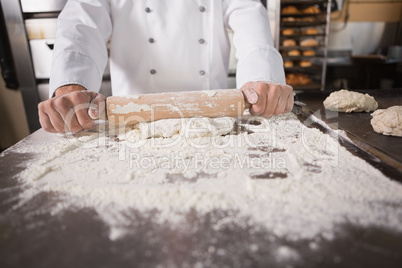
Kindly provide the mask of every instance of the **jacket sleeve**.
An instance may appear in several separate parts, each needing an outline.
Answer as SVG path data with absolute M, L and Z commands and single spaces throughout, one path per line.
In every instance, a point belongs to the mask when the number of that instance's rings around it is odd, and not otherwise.
M 224 16 L 226 27 L 233 29 L 233 43 L 236 50 L 236 57 L 238 61 L 236 74 L 237 86 L 239 88 L 249 81 L 264 81 L 285 84 L 285 78 L 282 58 L 278 51 L 274 48 L 267 11 L 259 0 L 224 0 Z
M 87 89 L 93 91 L 99 91 L 101 85 L 103 73 L 106 67 L 108 55 L 106 45 L 112 31 L 112 25 L 108 0 L 69 0 L 60 14 L 58 18 L 56 39 L 53 53 L 53 57 L 50 77 L 49 96 L 52 97 L 56 89 L 62 86 L 70 84 L 76 84 L 81 85 Z

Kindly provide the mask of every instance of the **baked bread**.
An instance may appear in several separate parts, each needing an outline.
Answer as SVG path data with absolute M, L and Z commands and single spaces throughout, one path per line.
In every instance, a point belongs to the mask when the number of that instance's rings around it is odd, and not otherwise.
M 305 56 L 315 56 L 315 51 L 313 50 L 306 50 L 302 52 L 302 55 Z
M 312 62 L 309 60 L 303 60 L 299 62 L 299 66 L 302 67 L 310 67 L 312 66 Z
M 295 6 L 289 5 L 291 6 L 287 6 L 285 7 L 281 10 L 282 14 L 298 14 L 299 12 L 299 11 Z
M 281 21 L 286 22 L 294 22 L 297 20 L 293 17 L 286 17 L 281 19 L 283 20 Z
M 295 34 L 295 31 L 292 29 L 284 29 L 282 32 L 283 35 L 291 35 Z
M 300 56 L 301 54 L 299 50 L 291 50 L 289 51 L 288 51 L 287 55 L 290 56 Z
M 311 35 L 316 34 L 318 34 L 318 30 L 315 28 L 309 28 L 305 30 L 304 29 L 303 34 Z
M 312 81 L 307 75 L 298 73 L 291 73 L 286 75 L 286 82 L 287 84 L 297 86 L 310 84 Z
M 289 68 L 289 67 L 293 67 L 294 65 L 293 61 L 285 61 L 284 63 L 284 67 Z
M 300 18 L 299 21 L 304 22 L 315 22 L 316 20 L 316 18 L 312 17 L 303 17 L 305 18 Z
M 288 39 L 283 41 L 283 46 L 285 47 L 289 47 L 296 46 L 296 41 L 292 39 Z
M 302 13 L 307 14 L 319 14 L 320 12 L 319 8 L 315 6 L 311 6 L 309 7 L 308 7 L 302 10 Z
M 318 44 L 317 40 L 310 38 L 308 39 L 303 40 L 300 42 L 300 46 L 318 46 Z

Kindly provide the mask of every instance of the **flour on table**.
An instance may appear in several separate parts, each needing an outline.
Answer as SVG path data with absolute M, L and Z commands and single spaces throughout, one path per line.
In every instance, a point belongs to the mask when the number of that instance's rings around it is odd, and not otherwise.
M 373 97 L 369 95 L 351 91 L 345 90 L 344 89 L 339 91 L 333 92 L 325 99 L 323 103 L 325 108 L 329 110 L 349 113 L 352 112 L 370 112 L 375 110 L 378 108 L 378 104 Z
M 373 118 L 371 120 L 371 124 L 374 130 L 378 133 L 382 134 L 402 137 L 402 106 L 393 106 L 386 109 L 380 109 L 372 113 Z
M 172 119 L 167 119 L 150 122 L 142 122 L 134 126 L 130 132 L 123 131 L 124 136 L 126 134 L 133 136 L 140 137 L 143 139 L 164 137 L 162 138 L 169 138 L 175 135 L 182 135 L 188 138 L 205 137 L 226 135 L 232 131 L 235 122 L 235 118 L 229 117 L 224 117 L 220 118 L 194 118 Z
M 388 179 L 378 170 L 340 146 L 338 141 L 316 129 L 306 127 L 292 113 L 268 118 L 245 116 L 234 123 L 234 119 L 192 119 L 155 122 L 109 136 L 108 132 L 88 133 L 72 136 L 61 136 L 53 141 L 44 141 L 41 145 L 29 146 L 22 143 L 15 149 L 21 153 L 36 152 L 38 156 L 36 161 L 29 162 L 21 177 L 27 189 L 21 196 L 21 202 L 27 202 L 37 194 L 45 192 L 59 193 L 60 198 L 52 213 L 62 213 L 70 208 L 93 208 L 110 228 L 110 239 L 117 239 L 132 231 L 131 224 L 125 215 L 133 209 L 143 212 L 159 211 L 154 224 L 169 222 L 174 229 L 182 223 L 187 212 L 196 211 L 198 215 L 204 215 L 212 211 L 236 211 L 236 217 L 217 222 L 213 227 L 217 232 L 232 222 L 241 223 L 244 218 L 244 228 L 264 228 L 276 236 L 292 240 L 305 239 L 332 239 L 342 224 L 352 224 L 358 226 L 374 226 L 391 229 L 396 232 L 402 232 L 402 185 Z M 280 247 L 278 251 L 278 259 L 299 259 L 299 254 L 290 247 Z

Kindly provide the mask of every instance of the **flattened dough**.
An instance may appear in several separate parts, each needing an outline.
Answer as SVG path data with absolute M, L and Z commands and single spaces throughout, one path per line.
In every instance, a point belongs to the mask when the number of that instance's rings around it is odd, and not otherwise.
M 402 137 L 402 106 L 393 106 L 386 109 L 380 109 L 371 114 L 373 117 L 371 120 L 371 124 L 374 130 L 378 133 L 382 134 Z
M 169 138 L 178 135 L 182 135 L 187 138 L 194 138 L 218 136 L 229 134 L 232 130 L 236 121 L 236 118 L 228 117 L 223 117 L 219 118 L 194 118 L 172 119 L 167 119 L 150 122 L 144 122 L 137 124 L 133 130 L 129 131 L 128 135 L 133 136 L 133 139 L 164 138 Z
M 364 112 L 362 111 L 369 112 L 374 111 L 378 108 L 378 104 L 373 97 L 369 95 L 342 89 L 342 90 L 331 93 L 323 102 L 325 108 L 329 110 L 349 113 L 352 112 Z

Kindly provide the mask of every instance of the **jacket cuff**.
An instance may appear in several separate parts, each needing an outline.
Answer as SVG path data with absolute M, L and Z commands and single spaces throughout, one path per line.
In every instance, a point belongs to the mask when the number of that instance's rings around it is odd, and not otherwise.
M 237 84 L 237 88 L 241 88 L 244 84 L 248 82 L 263 81 L 276 83 L 281 84 L 286 84 L 285 75 L 283 65 L 283 61 L 281 56 L 277 50 L 269 47 L 270 48 L 258 48 L 250 52 L 244 59 L 240 59 L 237 65 L 236 80 Z
M 88 57 L 73 51 L 64 51 L 64 52 L 56 56 L 53 61 L 52 66 L 49 85 L 49 97 L 51 98 L 59 87 L 67 85 L 74 84 L 80 85 L 91 91 L 99 92 L 102 80 L 102 73 L 98 69 L 95 63 L 92 59 Z

